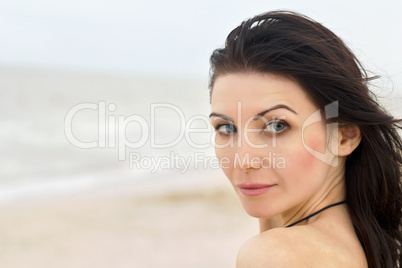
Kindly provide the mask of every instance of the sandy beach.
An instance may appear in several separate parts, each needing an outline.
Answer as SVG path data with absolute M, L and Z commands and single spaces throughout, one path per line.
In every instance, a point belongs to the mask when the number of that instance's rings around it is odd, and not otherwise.
M 191 189 L 171 191 L 164 193 L 140 195 L 131 195 L 129 191 L 104 194 L 69 196 L 37 202 L 27 203 L 1 208 L 0 219 L 0 267 L 16 268 L 85 267 L 109 268 L 138 267 L 235 267 L 235 260 L 238 249 L 244 241 L 258 232 L 257 221 L 246 215 L 229 185 L 221 178 L 208 178 L 201 186 L 196 184 Z

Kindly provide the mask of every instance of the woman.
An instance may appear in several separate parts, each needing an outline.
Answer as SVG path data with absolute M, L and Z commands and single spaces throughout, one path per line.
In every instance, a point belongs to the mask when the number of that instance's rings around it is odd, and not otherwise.
M 239 251 L 236 267 L 398 267 L 401 260 L 401 155 L 402 143 L 397 131 L 400 121 L 387 114 L 374 98 L 367 85 L 369 78 L 359 62 L 342 41 L 328 29 L 308 17 L 296 13 L 276 11 L 263 14 L 245 21 L 228 35 L 224 48 L 215 50 L 210 58 L 211 68 L 210 95 L 212 112 L 210 116 L 212 124 L 216 130 L 215 144 L 217 156 L 224 172 L 229 179 L 247 213 L 259 219 L 260 234 L 246 242 Z

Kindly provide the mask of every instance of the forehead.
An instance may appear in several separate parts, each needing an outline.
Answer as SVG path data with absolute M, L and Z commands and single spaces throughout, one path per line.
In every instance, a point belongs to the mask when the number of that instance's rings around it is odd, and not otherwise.
M 238 102 L 241 102 L 241 106 L 251 113 L 257 113 L 268 106 L 274 105 L 279 103 L 289 105 L 297 111 L 304 112 L 309 112 L 317 108 L 300 85 L 293 80 L 285 77 L 272 74 L 248 73 L 240 73 L 238 74 L 228 74 L 217 78 L 212 91 L 211 104 L 213 112 L 224 113 L 229 113 L 238 108 Z

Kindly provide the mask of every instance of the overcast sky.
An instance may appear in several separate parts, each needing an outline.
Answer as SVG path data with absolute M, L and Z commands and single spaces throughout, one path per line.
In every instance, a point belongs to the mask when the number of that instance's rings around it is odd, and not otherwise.
M 401 90 L 402 84 L 402 55 L 401 51 L 402 37 L 402 1 L 355 1 L 347 0 L 327 1 L 273 0 L 257 1 L 183 1 L 69 0 L 0 0 L 0 65 L 18 65 L 109 72 L 120 72 L 138 74 L 205 78 L 208 74 L 208 60 L 212 50 L 223 45 L 226 35 L 244 19 L 269 10 L 278 9 L 289 9 L 303 13 L 324 24 L 346 41 L 360 58 L 374 71 L 391 77 Z

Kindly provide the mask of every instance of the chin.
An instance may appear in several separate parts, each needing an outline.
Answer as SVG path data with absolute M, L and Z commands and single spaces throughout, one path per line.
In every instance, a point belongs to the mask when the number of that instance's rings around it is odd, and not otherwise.
M 250 203 L 249 202 L 245 203 L 242 202 L 242 205 L 247 214 L 251 216 L 251 217 L 260 218 L 267 218 L 272 217 L 278 214 L 278 213 L 274 211 L 267 206 L 263 206 L 262 204 Z
M 266 215 L 266 214 L 253 211 L 251 212 L 246 210 L 246 212 L 249 216 L 260 219 L 261 218 L 268 218 L 271 217 Z

